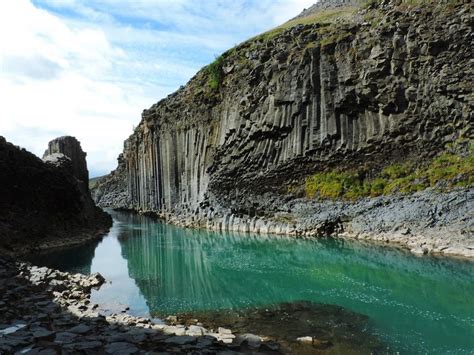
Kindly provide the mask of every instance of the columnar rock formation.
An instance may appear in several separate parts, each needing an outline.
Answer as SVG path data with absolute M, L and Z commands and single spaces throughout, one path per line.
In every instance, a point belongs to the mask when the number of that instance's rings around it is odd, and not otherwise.
M 2 136 L 0 138 L 0 252 L 7 252 L 16 254 L 28 252 L 37 247 L 74 244 L 84 240 L 96 237 L 107 230 L 111 225 L 111 218 L 94 204 L 84 183 L 76 178 L 72 173 L 75 161 L 56 152 L 44 162 L 32 154 L 9 143 Z
M 125 207 L 141 211 L 153 211 L 165 216 L 191 215 L 200 220 L 210 220 L 217 215 L 221 216 L 211 226 L 232 225 L 237 218 L 247 219 L 241 230 L 266 230 L 265 225 L 258 229 L 250 219 L 275 212 L 262 196 L 266 193 L 281 194 L 293 183 L 315 172 L 330 168 L 350 169 L 364 166 L 370 171 L 380 171 L 384 166 L 410 157 L 427 158 L 442 150 L 445 143 L 470 135 L 472 115 L 472 72 L 468 70 L 472 56 L 471 35 L 472 5 L 459 0 L 438 3 L 408 11 L 401 2 L 385 0 L 353 16 L 351 21 L 335 21 L 331 24 L 300 25 L 254 38 L 223 54 L 220 64 L 218 89 L 208 86 L 213 74 L 207 69 L 201 70 L 187 85 L 143 112 L 141 123 L 125 144 L 123 156 L 111 185 L 107 177 L 100 185 L 100 203 L 115 205 L 114 198 L 107 190 L 126 192 Z
M 48 148 L 43 155 L 43 159 L 45 159 L 49 156 L 56 154 L 62 154 L 67 157 L 71 160 L 72 170 L 73 174 L 76 178 L 84 183 L 88 190 L 88 186 L 89 174 L 87 169 L 86 156 L 87 155 L 82 149 L 80 143 L 75 137 L 69 136 L 63 136 L 57 138 L 53 140 L 48 143 Z

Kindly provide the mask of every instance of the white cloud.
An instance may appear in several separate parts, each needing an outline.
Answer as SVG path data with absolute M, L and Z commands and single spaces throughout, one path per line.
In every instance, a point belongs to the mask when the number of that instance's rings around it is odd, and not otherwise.
M 49 140 L 64 134 L 77 136 L 88 153 L 89 168 L 93 175 L 106 173 L 116 166 L 116 158 L 122 149 L 123 142 L 139 122 L 141 111 L 186 82 L 197 70 L 218 54 L 249 37 L 286 21 L 312 4 L 314 0 L 236 0 L 231 2 L 222 0 L 203 1 L 181 0 L 97 0 L 93 2 L 77 0 L 9 0 L 0 2 L 0 133 L 16 144 L 24 147 L 38 155 L 42 154 Z

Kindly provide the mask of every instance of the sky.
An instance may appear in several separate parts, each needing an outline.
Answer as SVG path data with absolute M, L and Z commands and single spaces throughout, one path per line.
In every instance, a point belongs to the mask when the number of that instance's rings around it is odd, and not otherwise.
M 249 38 L 285 22 L 313 4 L 316 0 L 97 0 L 0 0 L 0 135 L 16 145 L 23 147 L 41 157 L 50 140 L 63 135 L 74 135 L 87 153 L 88 166 L 91 177 L 107 174 L 116 167 L 118 155 L 122 152 L 123 143 L 140 121 L 142 111 L 183 85 L 200 69 L 224 51 Z

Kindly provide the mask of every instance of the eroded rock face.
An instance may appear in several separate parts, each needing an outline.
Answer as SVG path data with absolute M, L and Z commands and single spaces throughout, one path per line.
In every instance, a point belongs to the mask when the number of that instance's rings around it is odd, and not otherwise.
M 53 140 L 48 143 L 48 147 L 43 156 L 43 160 L 55 163 L 59 157 L 57 154 L 61 154 L 67 157 L 71 160 L 72 173 L 76 178 L 84 183 L 87 188 L 88 188 L 89 173 L 88 172 L 86 158 L 86 153 L 82 149 L 79 141 L 75 137 L 67 136 L 63 136 Z
M 125 207 L 140 211 L 153 211 L 167 218 L 187 219 L 186 225 L 199 225 L 219 229 L 240 219 L 243 231 L 268 231 L 266 222 L 256 217 L 269 217 L 278 212 L 264 194 L 284 196 L 293 182 L 303 180 L 306 176 L 325 169 L 356 169 L 361 166 L 373 171 L 410 157 L 420 160 L 431 157 L 442 150 L 445 143 L 470 135 L 472 115 L 472 74 L 468 70 L 472 56 L 471 35 L 472 5 L 459 1 L 443 2 L 443 9 L 429 5 L 405 12 L 398 1 L 386 1 L 356 15 L 353 22 L 295 26 L 273 37 L 249 41 L 224 54 L 222 68 L 223 80 L 218 90 L 209 90 L 205 69 L 198 73 L 187 85 L 143 112 L 141 123 L 125 144 L 123 156 L 112 178 L 105 178 L 101 186 L 101 202 L 115 203 L 107 191 L 121 191 Z M 280 229 L 284 232 L 294 227 L 286 221 Z M 254 228 L 247 226 L 261 224 Z
M 222 202 L 239 196 L 278 190 L 291 181 L 329 166 L 348 167 L 364 164 L 380 166 L 409 155 L 427 156 L 440 150 L 445 142 L 453 140 L 467 130 L 472 111 L 469 76 L 464 74 L 473 53 L 468 38 L 470 34 L 468 5 L 454 6 L 449 12 L 433 14 L 428 10 L 419 10 L 416 17 L 387 4 L 381 14 L 386 24 L 383 28 L 358 23 L 337 25 L 332 31 L 346 35 L 327 44 L 333 33 L 324 33 L 319 25 L 297 26 L 270 40 L 245 43 L 224 58 L 225 78 L 217 94 L 210 98 L 199 88 L 207 85 L 202 71 L 188 85 L 143 112 L 143 119 L 133 135 L 126 142 L 120 169 L 127 171 L 126 181 L 130 207 L 139 210 L 171 211 L 185 208 L 193 210 L 213 195 Z
M 55 153 L 47 157 L 45 162 L 25 150 L 8 143 L 4 138 L 0 137 L 0 252 L 4 251 L 15 254 L 25 253 L 39 247 L 66 245 L 93 238 L 106 231 L 111 225 L 111 217 L 95 206 L 84 184 L 71 173 L 71 169 L 74 164 L 74 160 L 60 153 Z
M 92 196 L 97 205 L 104 207 L 109 207 L 126 209 L 130 208 L 127 186 L 127 172 L 125 164 L 123 160 L 123 156 L 121 153 L 118 159 L 118 168 L 106 176 L 97 181 L 96 186 L 91 191 Z

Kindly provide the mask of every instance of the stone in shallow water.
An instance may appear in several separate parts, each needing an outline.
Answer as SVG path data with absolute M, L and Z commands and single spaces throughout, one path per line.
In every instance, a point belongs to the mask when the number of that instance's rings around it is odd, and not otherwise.
M 306 336 L 304 337 L 300 337 L 296 339 L 299 342 L 308 344 L 312 344 L 313 342 L 313 338 L 310 336 Z
M 254 308 L 230 311 L 206 312 L 193 312 L 192 316 L 179 315 L 180 319 L 193 318 L 197 317 L 208 329 L 223 325 L 230 327 L 235 334 L 256 334 L 276 340 L 281 346 L 279 351 L 294 353 L 306 352 L 314 348 L 323 349 L 329 348 L 336 353 L 344 353 L 351 351 L 358 353 L 375 353 L 385 348 L 379 339 L 367 331 L 369 317 L 348 310 L 338 306 L 301 301 L 302 302 L 285 303 L 260 309 Z M 232 342 L 233 334 L 211 333 L 210 335 L 225 343 Z M 311 337 L 311 343 L 303 343 L 296 341 L 296 338 Z M 243 343 L 243 339 L 239 337 L 239 342 Z M 265 342 L 260 345 L 264 346 Z

